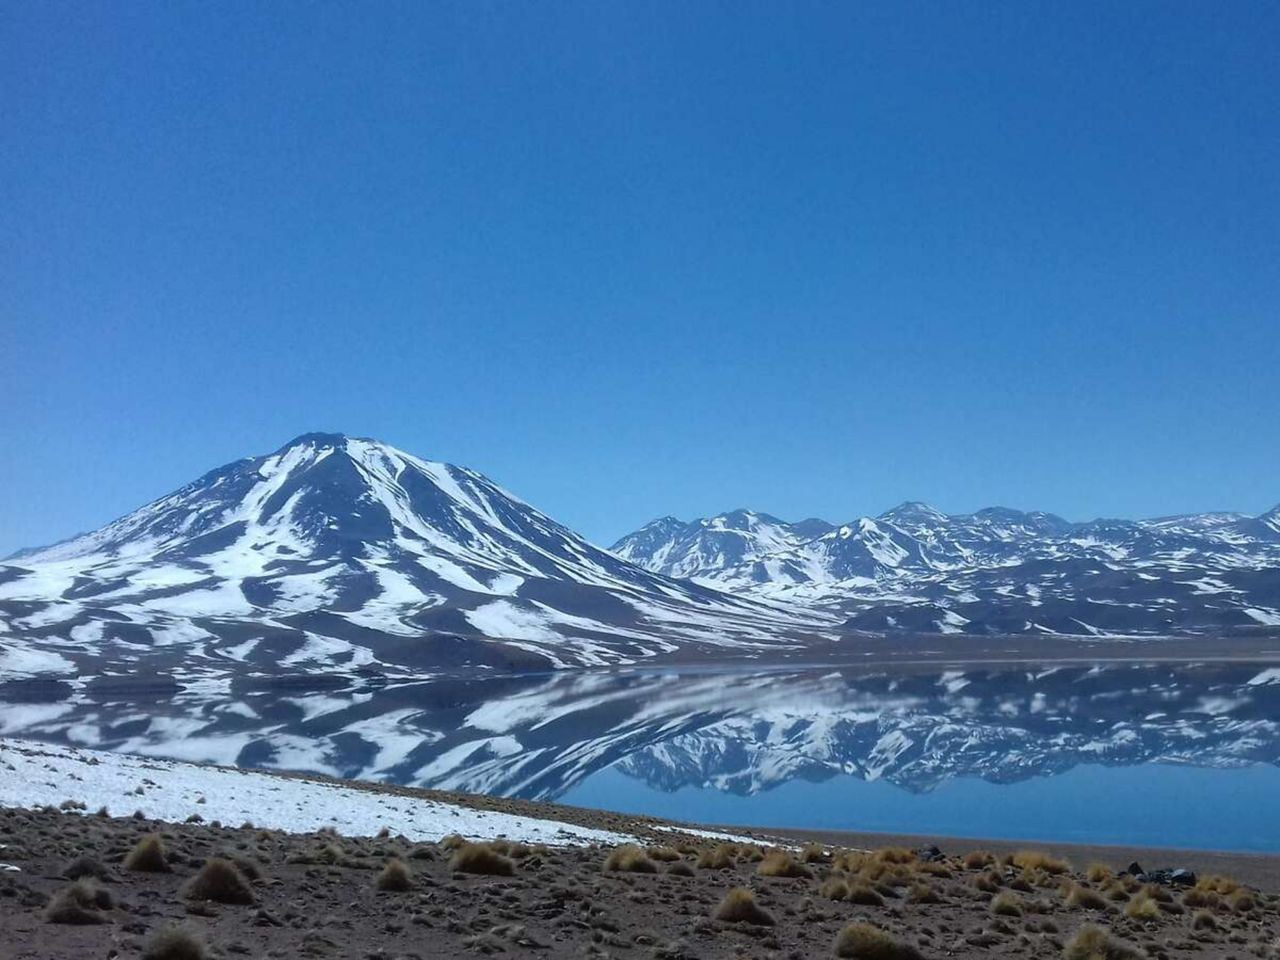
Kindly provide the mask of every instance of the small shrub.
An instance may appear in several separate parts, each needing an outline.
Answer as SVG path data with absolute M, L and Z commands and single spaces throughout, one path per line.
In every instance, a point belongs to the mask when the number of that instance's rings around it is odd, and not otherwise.
M 699 869 L 723 870 L 733 867 L 733 857 L 726 845 L 720 845 L 716 847 L 702 850 L 699 854 L 696 864 Z
M 930 884 L 918 882 L 911 887 L 907 897 L 908 902 L 919 904 L 933 904 L 942 903 L 943 899 L 934 889 Z
M 756 903 L 754 896 L 750 890 L 742 887 L 735 887 L 728 892 L 713 912 L 713 919 L 725 922 L 741 922 L 756 925 L 767 926 L 775 924 L 774 917 Z
M 1081 927 L 1066 945 L 1064 951 L 1064 960 L 1135 960 L 1141 955 L 1130 946 L 1114 939 L 1102 927 L 1089 924 Z
M 143 960 L 207 960 L 209 952 L 205 942 L 197 933 L 181 926 L 172 925 L 156 933 L 148 942 L 143 954 Z
M 233 863 L 225 859 L 215 857 L 209 859 L 195 876 L 189 881 L 184 889 L 185 897 L 194 900 L 204 900 L 227 904 L 245 905 L 253 903 L 254 897 L 248 882 Z
M 1021 850 L 1012 855 L 1012 864 L 1028 872 L 1039 870 L 1051 875 L 1060 875 L 1069 871 L 1069 865 L 1066 861 L 1054 858 L 1041 851 Z
M 113 904 L 110 894 L 85 879 L 81 879 L 64 888 L 52 897 L 46 907 L 44 915 L 46 921 L 51 923 L 81 925 L 99 924 L 106 923 L 107 919 L 101 911 L 110 908 Z
M 1215 930 L 1219 927 L 1216 918 L 1210 910 L 1200 909 L 1194 913 L 1191 921 L 1193 929 L 1202 930 Z
M 1104 911 L 1108 909 L 1109 905 L 1108 899 L 1096 890 L 1072 882 L 1066 890 L 1065 899 L 1068 906 L 1081 909 L 1100 910 Z
M 154 833 L 143 836 L 123 860 L 124 868 L 131 871 L 161 873 L 162 872 L 172 872 L 161 837 Z
M 825 862 L 828 858 L 825 850 L 820 844 L 814 843 L 808 843 L 801 851 L 799 855 L 800 861 L 807 864 Z
M 694 869 L 686 862 L 681 860 L 670 863 L 665 872 L 669 875 L 684 877 L 691 877 L 695 875 Z
M 1211 892 L 1221 895 L 1229 895 L 1239 890 L 1241 886 L 1231 878 L 1221 875 L 1206 875 L 1198 880 L 1194 889 Z
M 1113 878 L 1113 872 L 1107 865 L 1097 862 L 1092 862 L 1086 868 L 1086 877 L 1091 883 L 1100 884 L 1108 881 Z
M 62 876 L 71 880 L 75 880 L 87 877 L 98 879 L 104 879 L 109 872 L 106 866 L 96 859 L 86 856 L 82 856 L 70 862 L 63 870 Z
M 972 883 L 976 888 L 984 892 L 993 894 L 999 891 L 1001 887 L 1001 883 L 999 875 L 993 871 L 988 871 L 973 878 Z
M 974 870 L 986 868 L 995 862 L 995 858 L 989 851 L 983 850 L 976 850 L 965 854 L 962 860 L 963 866 L 967 869 Z
M 872 852 L 872 858 L 882 863 L 891 864 L 906 864 L 914 862 L 917 858 L 917 854 L 913 851 L 900 847 L 880 848 Z
M 375 881 L 375 885 L 378 890 L 388 892 L 406 892 L 412 888 L 412 875 L 407 865 L 397 858 L 391 858 L 387 862 Z
M 681 859 L 681 855 L 679 851 L 672 847 L 668 846 L 657 846 L 648 848 L 647 855 L 652 860 L 662 862 L 674 862 Z
M 1197 886 L 1185 892 L 1183 896 L 1183 904 L 1188 907 L 1195 908 L 1215 908 L 1220 905 L 1221 899 L 1218 894 L 1210 890 L 1201 889 Z
M 658 868 L 655 862 L 649 858 L 645 851 L 635 845 L 623 845 L 613 849 L 604 862 L 603 869 L 607 872 L 625 872 L 654 874 L 658 872 Z
M 1007 891 L 994 896 L 990 903 L 990 909 L 992 913 L 1001 916 L 1020 916 L 1024 913 L 1022 902 L 1015 894 Z
M 813 874 L 805 865 L 797 861 L 787 852 L 783 850 L 771 850 L 759 863 L 757 869 L 759 875 L 769 877 L 796 878 L 812 878 Z
M 850 889 L 846 881 L 838 877 L 831 877 L 822 884 L 820 888 L 820 896 L 827 899 L 835 901 L 842 901 L 847 899 L 849 895 Z
M 497 876 L 513 876 L 515 872 L 514 862 L 485 844 L 465 843 L 457 848 L 450 862 L 450 869 L 455 872 Z
M 463 837 L 458 834 L 454 833 L 445 836 L 440 841 L 438 846 L 447 851 L 451 851 L 461 847 L 468 842 Z
M 914 946 L 903 944 L 881 929 L 869 923 L 857 922 L 844 927 L 837 935 L 834 946 L 834 956 L 851 960 L 919 960 L 921 954 Z
M 1160 907 L 1156 900 L 1144 891 L 1140 891 L 1129 900 L 1124 909 L 1124 915 L 1134 920 L 1147 921 L 1158 919 L 1160 915 Z
M 1230 906 L 1237 912 L 1248 912 L 1253 910 L 1256 906 L 1256 902 L 1252 894 L 1241 888 L 1231 895 L 1229 899 Z
M 852 903 L 865 906 L 884 906 L 884 900 L 880 893 L 865 883 L 858 883 L 850 887 L 847 899 Z

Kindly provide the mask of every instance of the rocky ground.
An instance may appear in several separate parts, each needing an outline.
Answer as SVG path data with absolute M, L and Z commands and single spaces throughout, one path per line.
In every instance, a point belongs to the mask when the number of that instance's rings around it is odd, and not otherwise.
M 630 848 L 470 845 L 457 838 L 419 844 L 394 835 L 357 839 L 330 832 L 303 834 L 194 822 L 179 825 L 73 811 L 0 809 L 0 860 L 15 869 L 0 869 L 0 958 L 140 958 L 183 960 L 207 957 L 433 958 L 496 954 L 512 956 L 613 956 L 626 958 L 1052 956 L 1087 958 L 1280 957 L 1280 881 L 1260 890 L 1202 872 L 1193 888 L 1149 884 L 1118 872 L 1126 863 L 1068 864 L 1044 853 L 981 854 L 957 845 L 935 860 L 903 847 L 863 852 L 817 845 L 770 853 L 766 847 L 661 831 L 653 821 L 618 822 L 645 842 Z

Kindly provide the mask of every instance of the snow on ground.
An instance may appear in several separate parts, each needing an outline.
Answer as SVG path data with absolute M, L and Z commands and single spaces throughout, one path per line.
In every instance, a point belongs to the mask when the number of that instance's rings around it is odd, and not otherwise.
M 138 810 L 151 819 L 182 823 L 193 813 L 233 826 L 249 821 L 258 827 L 303 833 L 330 826 L 347 836 L 372 836 L 385 827 L 414 841 L 436 841 L 453 832 L 476 840 L 503 837 L 526 842 L 559 845 L 636 842 L 634 837 L 554 821 L 492 811 L 310 779 L 278 776 L 262 772 L 190 764 L 6 738 L 0 740 L 0 807 L 56 806 L 69 799 L 83 802 L 90 811 L 106 806 L 112 815 L 123 816 Z

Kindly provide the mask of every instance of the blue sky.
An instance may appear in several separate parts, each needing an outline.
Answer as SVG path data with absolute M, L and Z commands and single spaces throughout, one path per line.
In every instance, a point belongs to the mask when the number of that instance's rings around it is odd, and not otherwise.
M 0 552 L 94 527 L 233 458 L 268 451 L 305 430 L 342 430 L 480 469 L 563 521 L 604 542 L 661 513 L 690 517 L 738 506 L 842 520 L 917 498 L 954 512 L 993 504 L 1050 509 L 1074 519 L 1223 508 L 1258 512 L 1280 501 L 1280 14 L 1275 3 L 476 3 L 39 3 L 6 5 L 0 48 Z

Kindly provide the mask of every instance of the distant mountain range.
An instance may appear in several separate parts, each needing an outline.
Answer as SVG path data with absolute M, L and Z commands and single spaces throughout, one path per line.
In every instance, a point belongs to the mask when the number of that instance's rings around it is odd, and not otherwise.
M 876 631 L 1146 635 L 1280 626 L 1280 506 L 1257 517 L 1231 513 L 1210 513 L 1134 521 L 1107 519 L 1075 524 L 1049 513 L 992 508 L 950 517 L 922 503 L 908 502 L 877 516 L 839 525 L 812 519 L 790 524 L 763 513 L 740 510 L 686 523 L 666 516 L 615 542 L 612 552 L 645 568 L 740 595 L 839 613 L 848 629 Z
M 813 519 L 792 523 L 744 510 L 690 523 L 664 517 L 602 550 L 472 470 L 420 459 L 377 441 L 310 433 L 267 455 L 230 463 L 98 530 L 45 548 L 22 551 L 0 565 L 0 679 L 33 674 L 76 675 L 107 683 L 179 676 L 184 684 L 218 684 L 234 677 L 333 672 L 411 675 L 463 667 L 503 671 L 628 664 L 660 658 L 758 657 L 777 649 L 798 656 L 867 632 L 1112 635 L 1206 634 L 1280 628 L 1280 508 L 1263 515 L 1210 514 L 1153 520 L 1071 523 L 1050 514 L 997 509 L 950 517 L 915 502 L 840 526 Z

